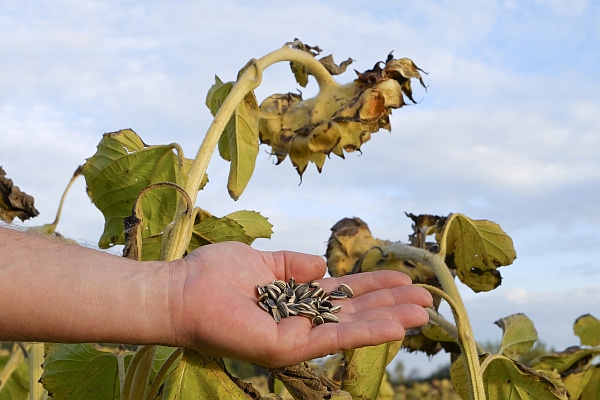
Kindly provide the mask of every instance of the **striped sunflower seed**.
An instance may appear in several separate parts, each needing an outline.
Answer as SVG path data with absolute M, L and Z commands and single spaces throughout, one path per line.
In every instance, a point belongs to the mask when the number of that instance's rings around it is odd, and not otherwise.
M 313 327 L 325 323 L 336 323 L 340 320 L 334 314 L 340 312 L 341 306 L 332 304 L 331 300 L 343 299 L 354 296 L 351 288 L 345 284 L 341 284 L 337 289 L 328 293 L 320 286 L 319 282 L 313 281 L 305 283 L 298 283 L 291 277 L 287 282 L 282 280 L 276 280 L 269 284 L 263 285 L 257 285 L 257 298 L 259 307 L 269 313 L 277 323 L 290 316 L 303 316 L 310 319 Z

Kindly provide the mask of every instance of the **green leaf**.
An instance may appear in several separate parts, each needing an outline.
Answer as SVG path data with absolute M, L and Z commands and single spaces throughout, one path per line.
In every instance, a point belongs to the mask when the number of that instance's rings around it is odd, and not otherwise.
M 219 140 L 219 152 L 222 158 L 230 162 L 230 171 L 228 181 L 228 190 L 231 197 L 236 201 L 246 187 L 253 173 L 259 146 L 259 107 L 253 92 L 251 90 L 238 105 Z M 214 117 L 233 88 L 234 82 L 223 83 L 219 78 L 215 76 L 215 83 L 208 92 L 206 103 Z
M 236 211 L 224 217 L 216 217 L 204 210 L 200 210 L 196 217 L 189 248 L 189 252 L 201 246 L 213 243 L 228 241 L 238 241 L 250 245 L 256 238 L 269 238 L 272 232 L 271 229 L 272 226 L 265 217 L 256 212 L 250 211 Z
M 451 268 L 456 268 L 459 279 L 475 292 L 492 290 L 501 284 L 501 274 L 495 269 L 502 266 L 510 265 L 516 257 L 516 253 L 514 249 L 512 240 L 496 223 L 485 220 L 473 220 L 461 214 L 450 214 L 441 232 L 441 241 L 440 246 L 446 251 L 446 262 Z
M 568 400 L 567 394 L 556 386 L 550 378 L 504 356 L 487 354 L 479 357 L 482 367 L 482 376 L 487 399 L 502 400 L 524 400 L 555 399 Z M 468 386 L 463 356 L 461 354 L 451 367 L 451 379 L 455 390 L 464 399 L 469 398 L 470 391 Z
M 568 399 L 567 394 L 561 390 L 547 377 L 510 359 L 500 355 L 491 355 L 483 366 L 483 377 L 486 393 L 488 399 L 529 399 L 533 400 L 544 399 Z
M 493 322 L 503 330 L 503 334 L 499 353 L 514 360 L 516 360 L 523 354 L 529 351 L 538 339 L 537 332 L 532 321 L 526 315 L 518 313 Z
M 181 400 L 194 399 L 234 399 L 247 400 L 245 393 L 234 383 L 220 366 L 218 362 L 212 357 L 198 353 L 192 350 L 186 349 L 183 354 L 182 360 L 169 376 L 166 380 L 162 400 L 173 399 Z
M 234 82 L 230 82 L 224 83 L 219 77 L 215 75 L 215 82 L 212 87 L 208 91 L 205 103 L 211 112 L 214 117 L 229 94 L 233 86 Z
M 269 223 L 267 218 L 263 217 L 260 213 L 254 211 L 240 210 L 226 215 L 226 217 L 237 222 L 248 236 L 254 239 L 261 238 L 270 238 L 272 234 L 272 229 L 273 225 Z
M 427 338 L 439 342 L 451 342 L 455 343 L 457 342 L 456 338 L 441 325 L 429 323 L 429 324 L 422 326 L 421 329 L 422 334 Z
M 234 82 L 229 82 L 225 83 L 221 81 L 219 77 L 215 75 L 215 82 L 207 94 L 206 103 L 207 106 L 210 110 L 213 116 L 215 116 L 233 87 Z M 228 137 L 226 133 L 221 135 L 218 146 L 221 157 L 227 161 L 231 161 L 231 155 Z M 230 120 L 225 132 L 232 128 L 228 126 L 234 122 Z
M 89 195 L 96 207 L 103 213 L 105 220 L 104 231 L 99 241 L 99 247 L 104 248 L 124 243 L 123 219 L 131 214 L 132 207 L 139 193 L 149 185 L 161 182 L 171 182 L 184 187 L 192 161 L 183 158 L 179 146 L 175 144 L 154 146 L 147 146 L 134 131 L 127 129 L 116 132 L 104 134 L 95 154 L 87 160 L 83 168 Z M 171 188 L 160 188 L 152 191 L 142 198 L 143 216 L 139 216 L 142 220 L 144 238 L 161 235 L 166 225 L 174 219 L 179 194 Z
M 591 400 L 600 398 L 600 365 L 596 365 L 591 369 L 592 373 L 588 381 L 587 385 L 584 386 L 581 391 L 581 395 L 580 400 Z
M 575 335 L 580 338 L 580 344 L 590 346 L 596 346 L 600 345 L 600 321 L 590 314 L 585 314 L 576 320 L 573 327 Z
M 452 385 L 455 391 L 459 394 L 462 399 L 468 399 L 472 398 L 470 395 L 471 391 L 470 390 L 464 357 L 461 353 L 451 364 L 450 370 L 450 374 Z M 483 362 L 491 354 L 487 353 L 483 355 L 479 355 L 479 363 Z
M 0 400 L 27 400 L 29 397 L 29 375 L 27 363 L 22 356 L 19 356 L 18 364 L 13 364 L 14 368 L 8 377 L 5 377 L 6 381 L 4 382 L 0 391 Z M 7 365 L 10 359 L 17 360 L 14 352 L 11 356 L 0 355 L 0 373 L 4 373 Z M 21 351 L 20 349 L 16 349 L 16 351 Z
M 389 343 L 376 346 L 369 346 L 357 349 L 351 350 L 345 352 L 346 360 L 346 369 L 344 373 L 341 389 L 350 393 L 353 399 L 375 399 L 380 390 L 388 361 Z
M 249 92 L 238 106 L 233 116 L 234 124 L 228 124 L 227 131 L 231 160 L 230 171 L 228 181 L 228 190 L 230 195 L 234 200 L 238 199 L 246 187 L 253 173 L 259 148 L 259 132 L 258 134 L 259 109 L 258 104 L 253 92 Z
M 119 398 L 118 358 L 116 354 L 97 350 L 90 344 L 54 344 L 49 350 L 45 357 L 44 370 L 41 380 L 45 388 L 55 400 L 68 399 L 84 399 L 89 398 L 110 400 Z
M 580 348 L 576 346 L 572 346 L 561 352 L 549 353 L 536 358 L 529 363 L 530 367 L 539 370 L 549 371 L 554 370 L 561 374 L 574 368 L 582 369 L 587 366 L 589 366 L 594 357 L 600 355 L 600 348 Z
M 253 239 L 245 233 L 243 228 L 235 221 L 225 217 L 219 218 L 211 215 L 203 216 L 201 220 L 196 222 L 193 228 L 192 235 L 188 251 L 192 251 L 194 249 L 208 244 L 229 241 L 238 241 L 247 244 L 251 243 Z
M 163 346 L 156 346 L 155 354 L 153 362 L 153 380 L 154 377 L 162 367 L 165 363 L 178 348 Z M 172 369 L 176 368 L 173 365 L 171 368 Z
M 600 366 L 596 365 L 593 367 L 571 373 L 563 378 L 564 385 L 570 396 L 570 399 L 596 399 L 600 398 Z

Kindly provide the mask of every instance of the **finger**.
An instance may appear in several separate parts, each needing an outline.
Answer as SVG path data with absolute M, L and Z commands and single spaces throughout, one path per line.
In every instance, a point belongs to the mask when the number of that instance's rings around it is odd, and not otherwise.
M 362 320 L 367 321 L 371 321 L 383 319 L 389 319 L 398 322 L 406 329 L 426 325 L 429 320 L 429 315 L 426 309 L 415 304 L 400 304 L 388 307 L 382 307 L 370 309 L 351 314 L 341 313 L 337 314 L 340 323 L 359 321 Z
M 357 312 L 374 308 L 392 306 L 398 304 L 407 304 L 409 303 L 418 305 L 422 307 L 428 307 L 432 305 L 433 299 L 430 293 L 425 289 L 418 286 L 411 285 L 407 286 L 400 286 L 387 289 L 381 289 L 368 292 L 350 299 L 345 299 L 334 302 L 341 306 L 343 312 Z
M 425 309 L 413 304 L 404 304 L 391 307 L 386 307 L 345 315 L 339 314 L 341 323 L 328 323 L 312 327 L 309 319 L 299 317 L 283 319 L 278 326 L 278 334 L 266 341 L 265 345 L 275 344 L 267 353 L 272 357 L 268 360 L 262 359 L 262 363 L 268 362 L 272 366 L 291 365 L 308 359 L 312 359 L 354 348 L 377 345 L 391 341 L 404 339 L 406 329 L 426 324 L 429 317 Z M 306 332 L 307 337 L 303 340 L 299 340 L 298 332 Z M 284 352 L 278 351 L 283 348 L 289 350 Z
M 306 282 L 320 279 L 325 275 L 326 269 L 326 264 L 324 259 L 320 256 L 288 251 L 278 251 L 272 253 L 275 267 L 275 274 L 277 279 L 288 280 L 292 277 L 298 282 Z
M 378 319 L 374 320 L 360 320 L 336 324 L 325 324 L 317 326 L 311 330 L 312 339 L 308 343 L 307 352 L 310 358 L 315 358 L 351 349 L 367 346 L 373 346 L 396 340 L 402 340 L 405 335 L 405 327 L 400 323 L 390 319 Z
M 380 271 L 370 272 L 347 275 L 335 278 L 326 278 L 320 281 L 321 285 L 325 290 L 329 291 L 337 289 L 339 285 L 343 283 L 351 287 L 356 297 L 360 295 L 377 289 L 388 288 L 399 286 L 406 286 L 412 284 L 410 277 L 403 273 L 397 271 L 385 270 Z

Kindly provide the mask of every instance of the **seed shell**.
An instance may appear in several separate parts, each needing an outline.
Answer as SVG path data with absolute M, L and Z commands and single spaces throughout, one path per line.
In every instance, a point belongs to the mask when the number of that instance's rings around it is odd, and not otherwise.
M 325 322 L 329 322 L 338 323 L 339 321 L 339 319 L 333 314 L 329 312 L 324 312 L 320 314 L 320 316 L 324 321 Z
M 270 313 L 274 320 L 278 323 L 284 318 L 291 316 L 303 316 L 309 318 L 313 327 L 325 323 L 336 323 L 340 321 L 334 314 L 341 310 L 341 305 L 333 305 L 332 300 L 338 300 L 355 296 L 352 290 L 347 284 L 341 284 L 337 289 L 328 293 L 322 288 L 318 282 L 312 281 L 305 283 L 298 284 L 292 277 L 287 282 L 282 280 L 275 280 L 271 283 L 263 286 L 257 284 L 257 304 L 264 310 Z
M 276 286 L 282 291 L 287 287 L 287 283 L 284 281 L 280 280 L 276 280 L 272 283 Z
M 265 302 L 261 301 L 258 302 L 259 307 L 268 312 L 269 312 L 270 308 Z
M 277 310 L 278 310 L 280 315 L 282 318 L 286 318 L 289 317 L 289 309 L 286 303 L 284 302 L 279 302 L 277 305 Z
M 276 322 L 279 323 L 281 320 L 281 316 L 277 308 L 272 308 L 270 312 Z
M 342 283 L 338 288 L 338 291 L 340 291 L 344 293 L 350 298 L 351 298 L 355 295 L 354 294 L 351 288 L 347 285 Z
M 348 297 L 348 295 L 344 292 L 338 290 L 334 290 L 329 293 L 329 298 L 333 300 L 338 299 L 344 299 Z

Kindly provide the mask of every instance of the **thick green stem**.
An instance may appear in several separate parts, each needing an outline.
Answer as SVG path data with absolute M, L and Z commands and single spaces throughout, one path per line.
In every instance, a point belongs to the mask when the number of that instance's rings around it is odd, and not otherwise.
M 132 359 L 126 373 L 122 389 L 122 400 L 131 400 L 144 399 L 147 391 L 150 377 L 152 370 L 152 363 L 156 350 L 156 346 L 142 346 L 136 353 Z
M 41 342 L 32 343 L 29 349 L 29 354 L 27 359 L 29 370 L 29 380 L 30 378 L 29 387 L 29 398 L 32 400 L 45 400 L 48 394 L 40 382 L 40 379 L 43 372 L 42 365 L 44 361 L 44 343 Z
M 180 358 L 183 353 L 183 348 L 178 348 L 173 352 L 161 367 L 156 376 L 152 385 L 149 390 L 146 398 L 149 400 L 155 399 L 160 389 L 163 379 L 173 364 Z
M 196 215 L 192 208 L 196 202 L 198 190 L 205 175 L 210 160 L 218 143 L 220 137 L 231 117 L 240 103 L 248 93 L 258 87 L 262 78 L 262 72 L 271 65 L 283 61 L 295 61 L 303 64 L 316 79 L 321 88 L 337 85 L 325 67 L 310 54 L 285 46 L 257 60 L 252 60 L 246 65 L 232 89 L 215 116 L 205 136 L 190 170 L 184 190 L 189 196 L 182 196 L 178 206 L 179 211 L 173 224 L 165 227 L 162 258 L 166 261 L 171 261 L 182 257 L 187 249 L 192 232 L 194 220 Z M 138 368 L 146 372 L 153 359 L 147 358 L 134 368 L 136 373 Z M 125 387 L 131 388 L 133 375 L 128 372 Z M 151 393 L 155 391 L 153 386 Z
M 439 325 L 443 328 L 458 342 L 459 335 L 457 327 L 451 322 L 447 320 L 440 314 L 432 308 L 428 308 L 427 310 L 431 321 Z M 475 342 L 476 349 L 479 354 L 485 353 L 485 350 L 479 343 Z
M 471 325 L 467 315 L 465 307 L 453 277 L 440 254 L 435 254 L 423 249 L 399 243 L 395 243 L 386 249 L 386 256 L 391 253 L 395 259 L 410 260 L 422 263 L 431 268 L 435 273 L 440 283 L 445 294 L 443 298 L 447 300 L 450 299 L 449 303 L 455 316 L 459 337 L 459 345 L 463 354 L 469 383 L 471 398 L 477 400 L 485 400 L 485 395 L 478 355 Z
M 321 88 L 337 85 L 331 75 L 321 63 L 308 53 L 285 46 L 264 56 L 258 60 L 251 60 L 241 74 L 215 116 L 199 149 L 191 169 L 185 189 L 194 205 L 196 201 L 199 187 L 205 174 L 210 160 L 218 143 L 220 136 L 238 105 L 248 93 L 260 84 L 263 71 L 270 66 L 281 61 L 294 61 L 303 64 L 315 78 Z M 193 225 L 192 211 L 188 210 L 185 214 L 176 218 L 167 238 L 165 260 L 171 261 L 182 257 L 187 247 L 190 238 Z M 186 204 L 182 201 L 180 207 L 183 214 Z

